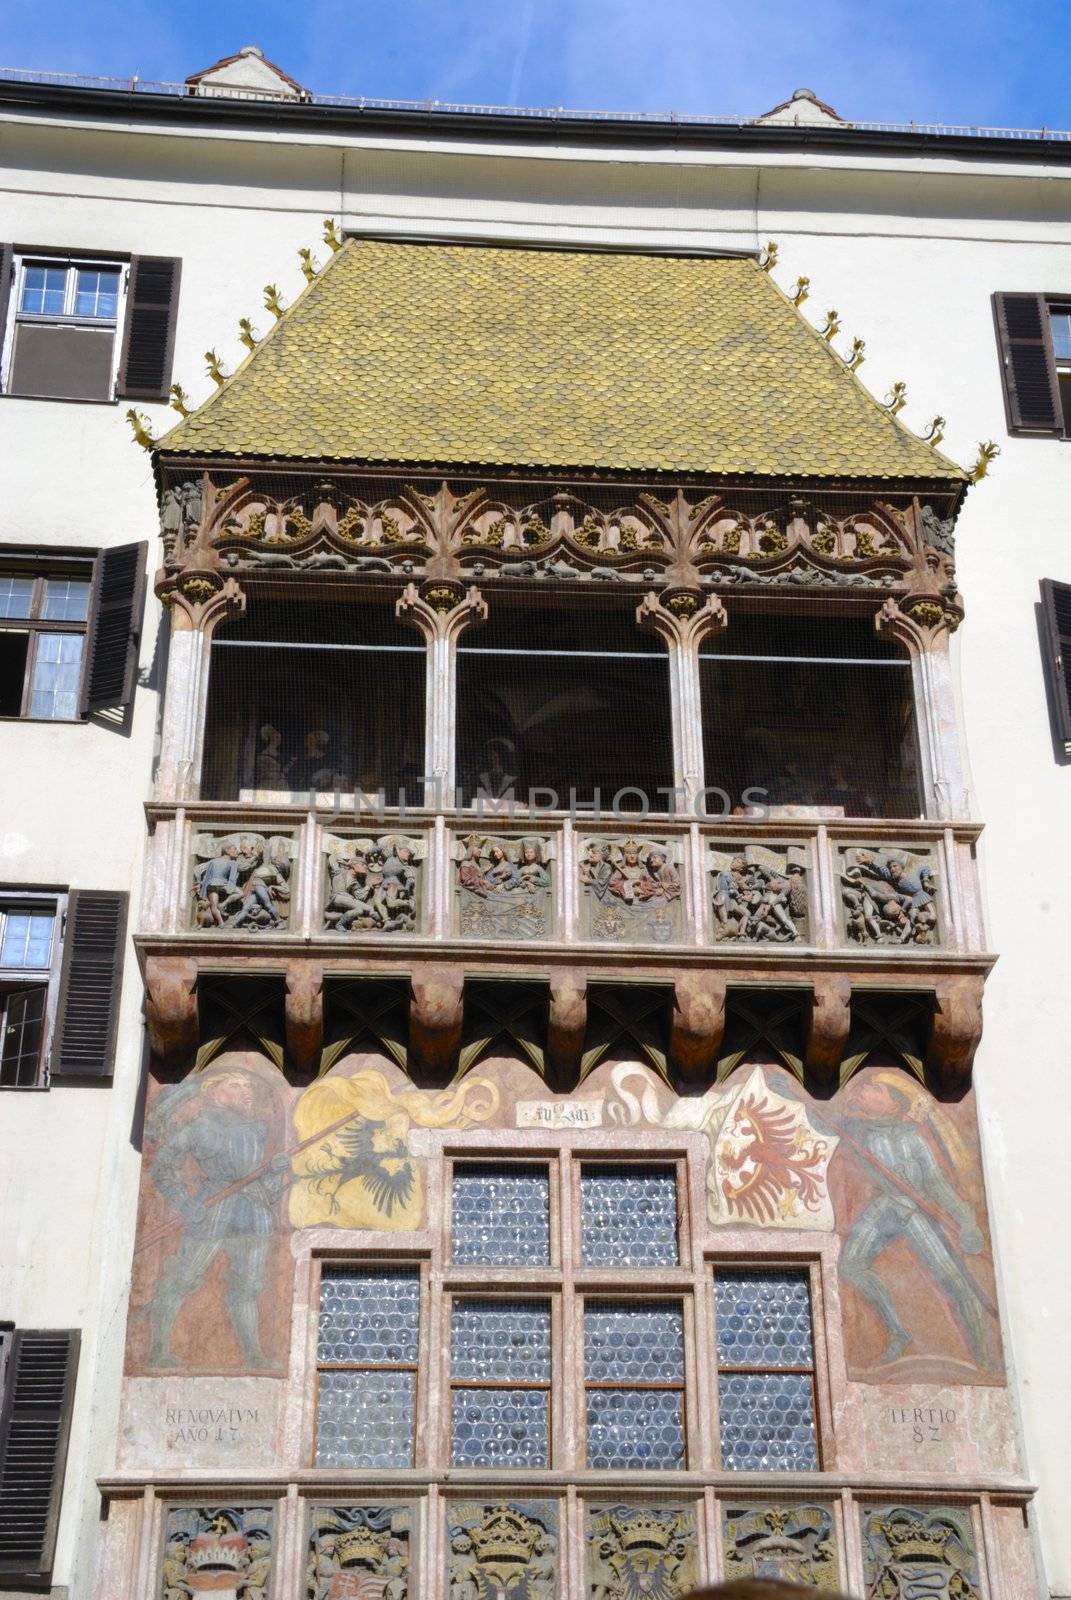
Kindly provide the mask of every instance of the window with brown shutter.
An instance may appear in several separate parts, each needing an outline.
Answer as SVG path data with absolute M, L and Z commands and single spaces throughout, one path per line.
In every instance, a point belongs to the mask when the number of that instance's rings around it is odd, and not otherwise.
M 1054 347 L 1054 320 L 1064 312 L 1059 296 L 1033 293 L 994 293 L 993 304 L 1009 433 L 1063 437 L 1069 430 L 1065 417 L 1063 385 Z M 1071 421 L 1071 393 L 1068 393 L 1066 413 Z M 1067 379 L 1071 386 L 1071 361 Z
M 177 258 L 135 257 L 131 261 L 127 313 L 117 391 L 121 397 L 166 400 L 171 376 L 181 263 Z
M 17 1330 L 12 1333 L 5 1366 L 0 1428 L 0 1585 L 9 1588 L 12 1582 L 44 1586 L 51 1580 L 81 1336 L 76 1330 L 41 1331 Z
M 125 943 L 128 897 L 126 892 L 71 890 L 69 895 L 56 1023 L 50 1066 L 51 1078 L 104 1078 L 112 1075 Z
M 89 619 L 87 661 L 80 708 L 83 714 L 94 711 L 126 709 L 133 697 L 138 661 L 138 650 L 142 621 L 147 542 L 103 549 L 97 557 L 93 603 Z
M 1045 663 L 1055 734 L 1065 752 L 1071 754 L 1071 584 L 1044 579 L 1041 583 L 1045 646 Z

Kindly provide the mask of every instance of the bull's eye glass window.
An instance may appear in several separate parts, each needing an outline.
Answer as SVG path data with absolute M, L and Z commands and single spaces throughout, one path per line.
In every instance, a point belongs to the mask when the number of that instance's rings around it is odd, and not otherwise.
M 681 1468 L 685 1465 L 683 1309 L 679 1303 L 620 1303 L 593 1301 L 584 1306 L 584 1350 L 587 1415 L 587 1466 L 608 1469 Z
M 550 1260 L 549 1174 L 545 1166 L 498 1166 L 487 1163 L 458 1164 L 454 1169 L 452 1188 L 452 1257 L 455 1263 L 497 1265 L 547 1265 Z
M 88 578 L 46 575 L 36 576 L 0 574 L 0 716 L 70 721 L 78 718 L 86 626 L 89 610 L 91 584 Z
M 809 1279 L 806 1270 L 757 1271 L 718 1270 L 715 1275 L 715 1293 L 720 1424 L 723 1467 L 731 1469 L 815 1471 L 819 1465 L 815 1409 L 815 1373 Z
M 426 1229 L 415 1240 L 426 1263 L 325 1264 L 321 1274 L 315 1464 L 321 1467 L 520 1473 L 597 1471 L 620 1475 L 623 1492 L 636 1472 L 816 1471 L 821 1467 L 810 1265 L 736 1261 L 712 1265 L 691 1235 L 687 1156 L 678 1153 L 612 1163 L 575 1149 L 582 1135 L 567 1132 L 561 1149 L 543 1148 L 538 1161 L 443 1154 L 441 1171 L 428 1170 Z
M 319 1390 L 316 1465 L 377 1468 L 408 1467 L 413 1463 L 419 1332 L 420 1281 L 418 1269 L 396 1268 L 385 1270 L 333 1266 L 324 1271 L 321 1281 L 318 1352 Z
M 452 1458 L 454 1465 L 498 1467 L 548 1467 L 551 1367 L 551 1315 L 548 1301 L 458 1299 L 453 1304 L 451 1345 L 452 1415 Z
M 677 1265 L 679 1261 L 677 1182 L 674 1168 L 638 1170 L 630 1167 L 585 1166 L 581 1177 L 582 1249 L 585 1266 L 644 1266 Z

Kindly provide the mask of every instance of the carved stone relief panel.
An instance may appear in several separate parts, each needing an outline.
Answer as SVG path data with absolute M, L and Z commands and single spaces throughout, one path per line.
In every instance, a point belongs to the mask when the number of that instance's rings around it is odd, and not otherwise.
M 214 1600 L 270 1600 L 273 1547 L 273 1509 L 267 1506 L 243 1507 L 176 1506 L 166 1511 L 160 1600 L 187 1600 L 199 1594 L 211 1594 Z
M 818 1504 L 742 1505 L 724 1501 L 721 1509 L 725 1576 L 727 1580 L 747 1577 L 777 1579 L 821 1591 L 838 1592 L 840 1588 L 834 1520 L 831 1508 Z
M 306 1578 L 305 1600 L 346 1600 L 360 1595 L 361 1600 L 406 1600 L 409 1585 L 411 1512 L 409 1506 L 317 1505 L 311 1508 Z
M 554 840 L 532 834 L 521 838 L 473 833 L 454 841 L 456 925 L 461 936 L 488 940 L 511 939 L 547 939 L 553 935 L 555 920 L 552 875 Z
M 935 945 L 941 942 L 937 897 L 937 881 L 932 852 L 928 847 L 864 846 L 838 846 L 837 862 L 846 939 L 863 944 L 902 945 Z
M 378 837 L 325 834 L 322 847 L 325 860 L 324 927 L 342 933 L 412 933 L 418 929 L 420 916 L 422 863 L 426 850 L 424 838 L 390 834 Z
M 970 1514 L 966 1508 L 911 1508 L 893 1504 L 869 1509 L 862 1513 L 865 1594 L 868 1600 L 909 1600 L 923 1595 L 934 1600 L 979 1600 L 981 1589 Z
M 730 941 L 744 943 L 808 943 L 810 938 L 806 846 L 791 844 L 779 846 L 724 844 L 710 848 L 713 922 L 712 927 L 715 942 Z
M 242 930 L 248 932 L 288 928 L 290 913 L 292 865 L 295 853 L 295 841 L 289 834 L 268 836 L 252 832 L 238 831 L 224 834 L 206 833 L 195 835 L 192 843 L 191 924 L 198 929 Z
M 588 1588 L 593 1600 L 633 1600 L 642 1595 L 672 1600 L 689 1593 L 698 1584 L 696 1525 L 694 1508 L 681 1506 L 620 1505 L 587 1508 L 587 1544 Z
M 678 842 L 631 836 L 589 838 L 581 841 L 579 873 L 584 937 L 621 943 L 672 943 L 680 940 L 682 920 L 682 885 Z
M 507 1596 L 525 1595 L 530 1600 L 553 1600 L 558 1546 L 557 1509 L 553 1502 L 512 1500 L 493 1503 L 453 1503 L 447 1506 L 446 1558 L 450 1600 L 506 1600 Z

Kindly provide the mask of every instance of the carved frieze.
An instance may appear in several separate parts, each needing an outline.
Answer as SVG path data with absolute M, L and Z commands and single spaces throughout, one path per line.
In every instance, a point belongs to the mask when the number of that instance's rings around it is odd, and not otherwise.
M 862 1515 L 865 1594 L 868 1600 L 909 1600 L 923 1595 L 934 1600 L 979 1600 L 981 1588 L 970 1516 L 966 1509 L 937 1508 L 917 1509 L 895 1504 L 865 1510 Z
M 214 1600 L 271 1600 L 270 1580 L 273 1554 L 273 1509 L 267 1506 L 237 1507 L 230 1505 L 219 1507 L 189 1505 L 171 1508 L 166 1512 L 160 1600 L 188 1600 L 199 1594 L 211 1594 Z
M 552 1600 L 555 1590 L 558 1538 L 556 1507 L 550 1502 L 509 1500 L 496 1503 L 454 1503 L 447 1506 L 447 1570 L 450 1600 L 506 1600 L 523 1594 L 529 1600 Z
M 649 1505 L 617 1505 L 587 1509 L 587 1555 L 591 1600 L 635 1600 L 639 1596 L 650 1596 L 652 1600 L 675 1600 L 696 1588 L 698 1579 L 695 1510 L 679 1506 L 659 1508 Z
M 325 881 L 324 900 L 324 927 L 342 933 L 412 933 L 418 929 L 421 898 L 421 874 L 425 848 L 424 838 L 394 834 L 354 837 L 328 833 L 323 839 Z
M 410 1557 L 409 1546 L 411 1515 L 408 1506 L 331 1505 L 314 1505 L 311 1511 L 306 1578 L 306 1600 L 348 1600 L 359 1595 L 360 1600 L 406 1600 L 409 1583 Z
M 917 847 L 911 849 L 892 846 L 842 846 L 838 847 L 838 867 L 845 936 L 849 941 L 864 944 L 931 946 L 940 943 L 936 876 L 931 851 Z
M 750 843 L 736 848 L 729 843 L 710 848 L 712 927 L 714 942 L 759 943 L 809 943 L 809 904 L 805 847 L 801 845 L 767 846 Z
M 553 840 L 537 835 L 514 837 L 473 833 L 454 842 L 456 915 L 458 931 L 462 936 L 488 940 L 509 939 L 547 939 L 554 933 L 554 909 L 552 875 Z
M 682 885 L 677 842 L 625 835 L 591 838 L 581 841 L 579 873 L 584 935 L 589 938 L 620 943 L 663 944 L 676 942 L 681 937 L 682 911 Z
M 738 1505 L 725 1502 L 722 1511 L 725 1579 L 743 1578 L 776 1579 L 819 1591 L 838 1592 L 840 1587 L 833 1515 L 829 1507 L 813 1504 L 785 1504 L 772 1506 Z
M 295 851 L 295 839 L 284 834 L 269 836 L 244 830 L 224 834 L 204 833 L 195 835 L 192 843 L 191 924 L 198 929 L 253 932 L 288 928 L 290 915 L 292 865 Z

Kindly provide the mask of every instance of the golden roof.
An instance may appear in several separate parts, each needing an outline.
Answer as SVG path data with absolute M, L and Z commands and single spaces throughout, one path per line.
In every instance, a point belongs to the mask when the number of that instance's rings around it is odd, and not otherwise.
M 683 474 L 966 481 L 966 473 L 912 434 L 883 408 L 753 259 L 349 240 L 222 388 L 159 442 L 161 453 L 342 461 L 598 469 Z

